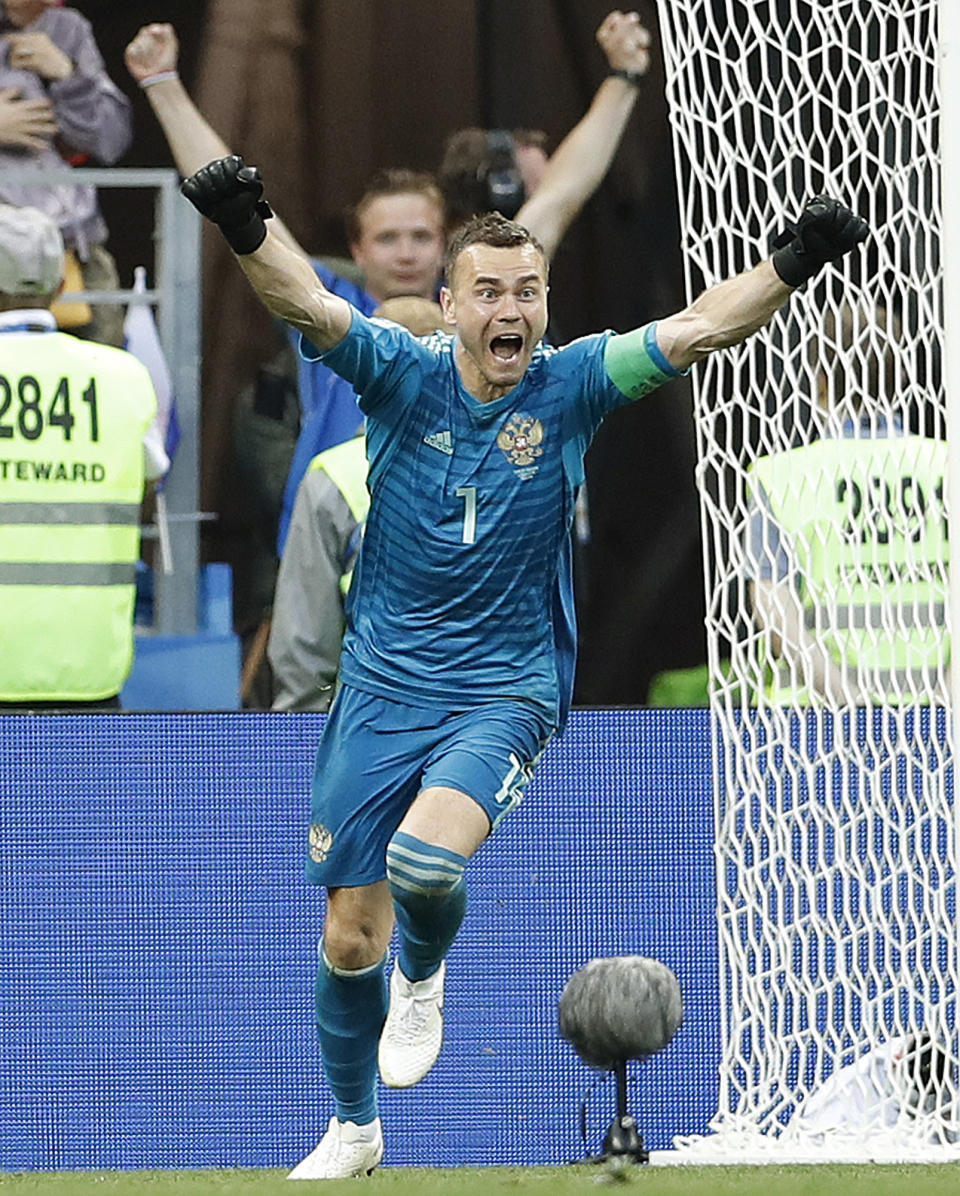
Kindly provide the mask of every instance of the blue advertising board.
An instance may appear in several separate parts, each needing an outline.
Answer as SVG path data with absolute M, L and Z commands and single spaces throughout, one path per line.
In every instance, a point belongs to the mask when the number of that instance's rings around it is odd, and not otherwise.
M 314 1146 L 333 1110 L 320 1068 L 313 1023 L 312 984 L 324 896 L 303 881 L 309 781 L 322 715 L 228 714 L 4 716 L 0 727 L 0 1170 L 290 1166 Z M 650 1148 L 666 1148 L 675 1133 L 703 1132 L 716 1109 L 720 1046 L 709 727 L 706 711 L 575 711 L 565 735 L 551 746 L 522 804 L 481 850 L 469 868 L 468 919 L 449 957 L 445 1046 L 435 1070 L 415 1089 L 382 1093 L 388 1165 L 548 1164 L 581 1158 L 579 1104 L 587 1093 L 588 1148 L 595 1151 L 614 1112 L 614 1087 L 582 1064 L 557 1032 L 557 1000 L 569 975 L 594 956 L 653 955 L 676 971 L 685 1001 L 685 1020 L 673 1043 L 651 1062 L 630 1065 L 629 1103 Z

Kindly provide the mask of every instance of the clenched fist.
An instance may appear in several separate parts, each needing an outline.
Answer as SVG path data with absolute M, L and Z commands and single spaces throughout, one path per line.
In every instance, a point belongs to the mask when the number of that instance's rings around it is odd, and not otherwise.
M 153 23 L 142 27 L 126 48 L 124 58 L 127 68 L 134 79 L 139 83 L 153 76 L 177 71 L 179 48 L 178 41 L 172 25 L 161 23 Z
M 210 163 L 185 180 L 181 186 L 182 193 L 206 218 L 218 225 L 234 252 L 241 255 L 252 253 L 261 245 L 266 236 L 265 220 L 273 216 L 270 206 L 263 198 L 263 183 L 256 167 L 246 165 L 239 155 L 231 155 Z
M 771 260 L 775 270 L 783 282 L 792 287 L 799 287 L 815 275 L 829 262 L 839 259 L 869 237 L 869 227 L 866 222 L 838 200 L 825 195 L 818 195 L 806 205 L 796 223 L 788 226 L 770 243 L 773 251 Z

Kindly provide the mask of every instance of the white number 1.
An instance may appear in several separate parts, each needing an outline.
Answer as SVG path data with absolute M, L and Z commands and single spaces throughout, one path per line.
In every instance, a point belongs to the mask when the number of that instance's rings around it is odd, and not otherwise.
M 462 544 L 472 544 L 475 540 L 476 528 L 477 494 L 476 486 L 459 487 L 455 492 L 457 497 L 463 497 L 465 501 L 464 522 L 462 536 Z

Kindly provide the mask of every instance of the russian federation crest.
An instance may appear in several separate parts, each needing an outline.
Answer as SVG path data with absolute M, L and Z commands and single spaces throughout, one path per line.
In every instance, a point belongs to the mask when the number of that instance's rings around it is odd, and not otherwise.
M 324 826 L 320 824 L 314 824 L 309 827 L 308 840 L 310 858 L 316 863 L 322 863 L 326 861 L 334 840 L 333 834 Z
M 544 438 L 544 429 L 542 423 L 534 417 L 521 413 L 514 413 L 504 425 L 497 436 L 497 444 L 504 453 L 511 465 L 517 468 L 521 477 L 533 476 L 537 469 L 536 459 L 542 455 L 543 451 L 541 444 Z

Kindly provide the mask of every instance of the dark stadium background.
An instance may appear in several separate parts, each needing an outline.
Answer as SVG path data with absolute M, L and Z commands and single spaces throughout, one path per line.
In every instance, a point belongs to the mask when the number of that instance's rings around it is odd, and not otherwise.
M 111 75 L 134 99 L 136 139 L 123 165 L 169 165 L 172 161 L 151 111 L 122 66 L 123 48 L 141 25 L 155 19 L 172 21 L 181 37 L 183 78 L 218 131 L 264 171 L 269 195 L 302 242 L 310 249 L 345 253 L 341 211 L 381 164 L 435 168 L 445 134 L 462 125 L 543 127 L 555 143 L 584 112 L 606 69 L 593 33 L 611 7 L 603 0 L 300 0 L 168 0 L 160 6 L 136 0 L 77 0 L 93 23 Z M 703 601 L 698 520 L 693 474 L 695 452 L 689 385 L 681 381 L 608 420 L 587 457 L 592 539 L 579 571 L 581 646 L 577 701 L 589 705 L 643 703 L 652 674 L 704 660 Z M 656 37 L 653 66 L 609 177 L 569 234 L 553 266 L 551 311 L 564 340 L 608 326 L 623 332 L 683 303 L 674 179 L 653 0 L 642 0 L 637 9 Z M 233 460 L 232 411 L 234 397 L 260 363 L 270 342 L 269 322 L 213 235 L 206 238 L 202 508 L 220 517 L 203 530 L 203 557 L 234 565 L 237 630 L 248 633 L 259 617 L 249 598 L 249 517 Z M 114 251 L 126 285 L 151 236 L 151 213 L 141 191 L 104 193 Z

